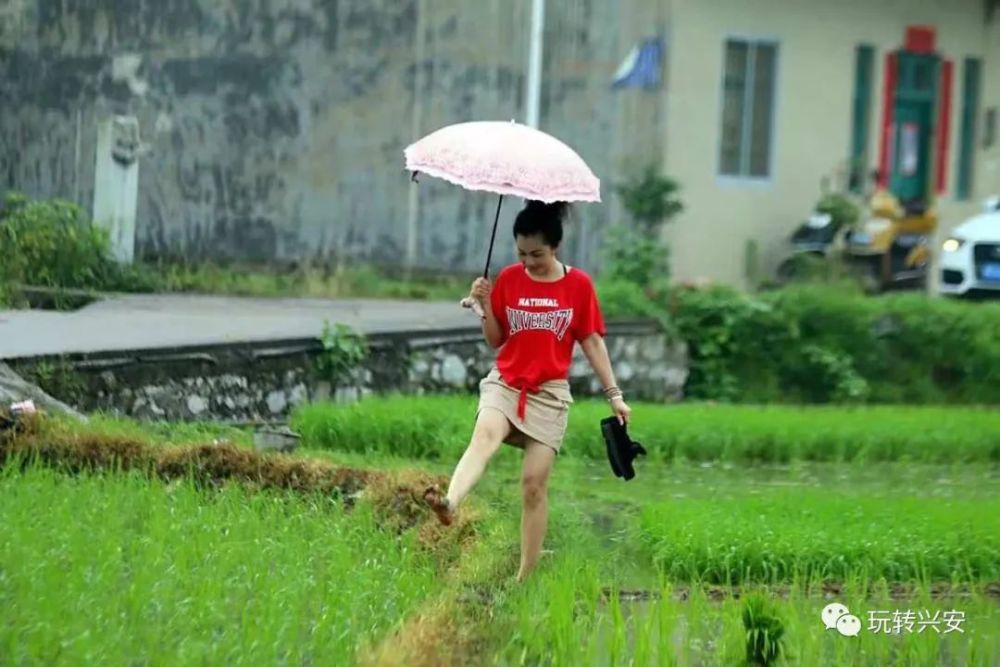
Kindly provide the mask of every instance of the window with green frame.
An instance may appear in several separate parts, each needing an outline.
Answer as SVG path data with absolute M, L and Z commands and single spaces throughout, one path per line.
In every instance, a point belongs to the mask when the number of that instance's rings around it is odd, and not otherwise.
M 965 58 L 963 63 L 960 143 L 958 153 L 956 192 L 956 200 L 967 200 L 971 198 L 972 194 L 975 140 L 980 91 L 981 73 L 981 61 L 977 58 Z
M 873 91 L 873 76 L 875 49 L 869 45 L 857 45 L 855 52 L 855 64 L 852 115 L 851 146 L 849 172 L 849 186 L 851 191 L 860 193 L 865 183 L 865 176 L 869 169 L 868 159 L 870 138 L 871 106 Z
M 718 170 L 721 176 L 761 179 L 770 178 L 772 171 L 773 128 L 779 47 L 774 41 L 734 39 L 725 40 L 724 51 L 723 95 Z

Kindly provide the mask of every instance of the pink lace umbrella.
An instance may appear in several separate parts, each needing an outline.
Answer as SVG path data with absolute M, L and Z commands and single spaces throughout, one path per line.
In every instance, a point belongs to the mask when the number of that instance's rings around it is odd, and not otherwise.
M 469 190 L 500 194 L 483 276 L 487 278 L 503 197 L 509 195 L 546 202 L 567 201 L 600 202 L 600 181 L 577 153 L 555 137 L 531 127 L 511 121 L 479 121 L 451 125 L 435 131 L 407 147 L 404 152 L 407 170 L 413 171 L 413 179 L 420 172 L 445 180 Z M 463 305 L 471 307 L 469 300 L 463 300 Z

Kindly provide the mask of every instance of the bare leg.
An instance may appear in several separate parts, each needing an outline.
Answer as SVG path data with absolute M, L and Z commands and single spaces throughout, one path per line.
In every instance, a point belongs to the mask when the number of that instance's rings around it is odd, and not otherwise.
M 521 565 L 516 578 L 522 582 L 537 564 L 541 551 L 547 528 L 547 484 L 555 457 L 555 451 L 548 446 L 530 440 L 525 450 L 522 475 L 522 486 L 523 502 L 522 525 Z
M 503 441 L 510 433 L 510 424 L 504 414 L 497 409 L 485 408 L 479 414 L 470 443 L 455 469 L 450 482 L 447 498 L 451 507 L 456 508 L 480 479 L 488 462 L 499 449 Z
M 442 523 L 450 524 L 455 512 L 462 501 L 480 479 L 489 461 L 498 450 L 504 439 L 508 437 L 511 427 L 505 415 L 497 409 L 485 408 L 479 413 L 470 443 L 456 467 L 451 479 L 447 495 L 443 500 L 430 491 L 424 497 L 434 510 Z

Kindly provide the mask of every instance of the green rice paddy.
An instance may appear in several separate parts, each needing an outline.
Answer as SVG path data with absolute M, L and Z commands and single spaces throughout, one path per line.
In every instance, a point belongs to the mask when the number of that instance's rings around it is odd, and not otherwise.
M 1000 424 L 987 410 L 937 408 L 825 409 L 700 406 L 636 406 L 632 433 L 651 451 L 630 483 L 614 478 L 593 435 L 601 406 L 581 401 L 571 417 L 571 435 L 550 482 L 550 528 L 541 565 L 525 585 L 515 585 L 520 520 L 520 450 L 503 447 L 463 510 L 468 520 L 459 539 L 425 515 L 403 522 L 388 521 L 385 512 L 414 513 L 403 501 L 381 505 L 367 489 L 352 497 L 248 486 L 233 479 L 208 488 L 189 479 L 167 480 L 110 468 L 71 474 L 36 460 L 0 468 L 0 609 L 0 665 L 346 664 L 691 665 L 786 664 L 795 665 L 992 665 L 1000 663 Z M 343 466 L 449 475 L 471 429 L 473 402 L 458 398 L 371 399 L 353 406 L 310 405 L 294 417 L 307 449 L 296 454 Z M 154 443 L 183 441 L 166 428 L 99 418 L 80 431 Z M 822 611 L 830 603 L 842 603 L 861 623 L 856 637 L 823 626 Z M 246 434 L 215 427 L 186 433 L 192 443 L 222 437 L 246 444 Z M 769 660 L 748 641 L 766 630 L 776 653 Z M 450 534 L 459 547 L 444 552 L 433 545 Z

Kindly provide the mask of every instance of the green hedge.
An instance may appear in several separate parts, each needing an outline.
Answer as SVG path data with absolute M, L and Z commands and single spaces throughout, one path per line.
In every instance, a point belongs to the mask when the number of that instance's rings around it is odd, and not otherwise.
M 845 287 L 807 284 L 751 296 L 726 287 L 675 290 L 663 308 L 669 311 L 674 331 L 689 344 L 691 369 L 685 392 L 689 398 L 752 402 L 854 402 L 942 404 L 1000 404 L 1000 304 L 959 302 L 910 293 L 871 297 Z

